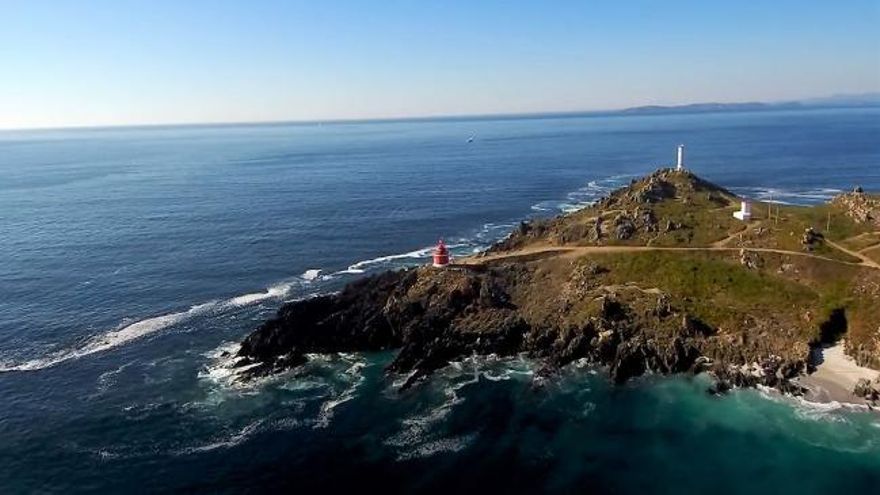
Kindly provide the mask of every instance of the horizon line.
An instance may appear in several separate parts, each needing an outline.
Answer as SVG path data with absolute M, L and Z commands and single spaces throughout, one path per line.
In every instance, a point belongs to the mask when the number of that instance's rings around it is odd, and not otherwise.
M 574 118 L 582 116 L 648 116 L 669 115 L 665 112 L 678 110 L 678 114 L 762 111 L 802 109 L 859 108 L 880 107 L 880 92 L 867 92 L 865 93 L 840 93 L 829 96 L 813 97 L 791 100 L 719 102 L 715 101 L 674 104 L 648 104 L 607 109 L 577 110 L 557 110 L 521 112 L 475 113 L 352 118 L 308 119 L 298 119 L 242 121 L 189 122 L 98 124 L 22 127 L 0 127 L 0 132 L 62 131 L 155 128 L 190 127 L 276 126 L 291 125 L 352 124 L 473 120 L 502 120 L 556 118 Z M 822 103 L 821 100 L 827 99 L 872 96 L 878 100 L 858 103 L 834 102 Z M 718 109 L 701 110 L 697 107 L 706 107 L 716 105 L 723 107 Z M 757 105 L 758 107 L 739 109 L 735 107 Z M 809 101 L 819 101 L 810 105 Z

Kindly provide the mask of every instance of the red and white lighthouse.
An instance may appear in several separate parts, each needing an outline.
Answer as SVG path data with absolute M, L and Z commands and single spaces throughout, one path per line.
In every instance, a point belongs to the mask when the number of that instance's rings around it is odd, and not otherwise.
M 441 238 L 433 252 L 433 267 L 442 267 L 447 266 L 450 262 L 450 255 L 448 249 L 444 243 Z

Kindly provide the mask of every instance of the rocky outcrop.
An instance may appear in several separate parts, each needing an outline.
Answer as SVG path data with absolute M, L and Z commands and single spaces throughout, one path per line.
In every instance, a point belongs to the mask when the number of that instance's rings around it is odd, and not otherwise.
M 407 271 L 386 273 L 349 284 L 338 294 L 321 296 L 286 304 L 278 312 L 276 316 L 262 325 L 242 342 L 239 355 L 244 357 L 239 366 L 250 366 L 250 374 L 261 375 L 290 368 L 306 361 L 305 353 L 326 353 L 356 350 L 375 351 L 401 346 L 402 334 L 386 316 L 385 309 L 387 305 L 409 291 L 416 280 L 415 272 Z
M 387 273 L 357 281 L 339 293 L 290 303 L 243 341 L 237 366 L 246 367 L 246 375 L 263 375 L 303 364 L 308 353 L 365 351 L 395 348 L 400 350 L 389 367 L 390 372 L 411 373 L 407 385 L 454 360 L 474 354 L 514 355 L 522 353 L 546 363 L 546 372 L 580 359 L 607 367 L 611 378 L 618 384 L 647 372 L 663 374 L 709 370 L 719 375 L 721 387 L 762 384 L 784 388 L 786 380 L 804 368 L 810 347 L 799 348 L 784 341 L 776 347 L 767 347 L 764 342 L 737 342 L 680 308 L 674 297 L 661 291 L 610 285 L 604 279 L 608 269 L 587 259 L 559 269 L 567 279 L 557 287 L 540 281 L 548 275 L 540 263 L 436 269 L 427 267 Z M 752 320 L 746 324 L 759 328 L 772 326 L 772 321 Z M 746 368 L 752 362 L 760 362 L 761 374 Z
M 856 187 L 852 192 L 839 195 L 832 199 L 833 205 L 843 210 L 845 214 L 858 223 L 870 224 L 880 228 L 880 198 L 866 194 L 860 187 Z
M 668 168 L 658 170 L 642 179 L 634 180 L 628 187 L 617 190 L 597 203 L 597 207 L 604 209 L 626 208 L 631 209 L 640 205 L 649 205 L 676 198 L 687 200 L 693 195 L 704 196 L 710 201 L 724 207 L 729 204 L 735 199 L 735 195 L 723 188 L 702 179 L 688 171 L 680 171 Z
M 816 231 L 811 227 L 805 228 L 801 241 L 804 250 L 809 252 L 814 250 L 817 246 L 821 245 L 824 241 L 824 235 Z
M 732 193 L 718 186 L 703 180 L 689 172 L 669 169 L 661 169 L 646 177 L 632 182 L 629 186 L 615 191 L 588 207 L 570 214 L 550 219 L 537 219 L 522 224 L 506 239 L 491 247 L 490 252 L 512 251 L 531 244 L 575 245 L 590 244 L 594 245 L 652 243 L 661 237 L 692 240 L 694 231 L 701 228 L 720 229 L 717 225 L 700 225 L 694 222 L 709 221 L 705 218 L 688 215 L 689 210 L 719 210 L 734 203 L 737 199 Z M 682 208 L 660 208 L 664 205 L 675 204 Z
M 865 378 L 859 379 L 854 388 L 853 393 L 856 397 L 864 398 L 864 399 L 875 406 L 880 400 L 880 376 L 872 380 Z
M 732 388 L 751 388 L 759 385 L 773 388 L 794 395 L 801 395 L 807 390 L 791 380 L 804 373 L 807 368 L 807 361 L 793 361 L 782 359 L 777 356 L 770 356 L 746 366 L 716 366 L 711 369 L 717 380 L 710 391 L 717 393 L 722 393 Z

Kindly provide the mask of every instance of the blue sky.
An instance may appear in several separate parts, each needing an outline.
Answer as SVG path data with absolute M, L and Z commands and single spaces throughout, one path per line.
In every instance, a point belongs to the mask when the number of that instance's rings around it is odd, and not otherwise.
M 0 0 L 0 128 L 169 123 L 336 119 L 611 109 L 644 104 L 674 104 L 707 101 L 781 100 L 834 94 L 880 91 L 880 0 L 812 1 L 775 0 L 771 2 L 666 0 L 588 1 L 480 1 L 384 0 L 380 1 L 80 0 Z

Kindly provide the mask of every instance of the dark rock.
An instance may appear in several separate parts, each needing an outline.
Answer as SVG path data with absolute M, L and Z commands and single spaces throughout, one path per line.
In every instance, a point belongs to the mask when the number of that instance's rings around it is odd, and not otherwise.
M 636 231 L 636 226 L 630 218 L 621 214 L 616 217 L 614 221 L 616 237 L 620 240 L 626 240 L 631 238 Z
M 802 244 L 805 250 L 810 251 L 819 243 L 824 242 L 824 238 L 823 234 L 816 232 L 811 226 L 805 229 L 802 239 Z
M 854 387 L 853 394 L 872 402 L 880 400 L 880 376 L 872 381 L 865 378 L 860 378 Z

